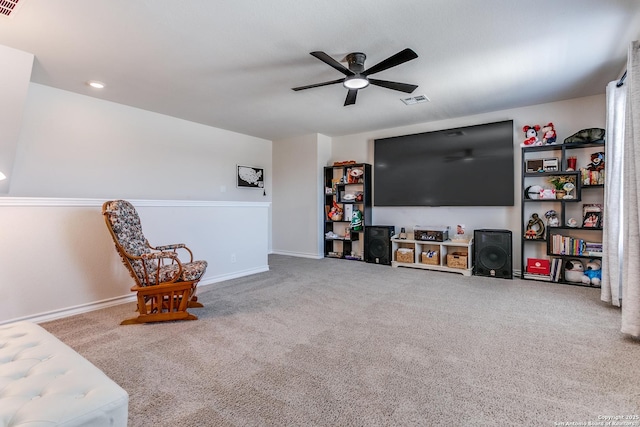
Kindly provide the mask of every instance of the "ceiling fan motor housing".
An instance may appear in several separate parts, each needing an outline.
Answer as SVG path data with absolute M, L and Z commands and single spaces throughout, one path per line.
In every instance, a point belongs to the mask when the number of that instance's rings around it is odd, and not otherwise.
M 355 52 L 347 55 L 346 59 L 348 63 L 348 68 L 355 73 L 362 73 L 364 70 L 364 63 L 366 59 L 366 54 L 359 52 Z

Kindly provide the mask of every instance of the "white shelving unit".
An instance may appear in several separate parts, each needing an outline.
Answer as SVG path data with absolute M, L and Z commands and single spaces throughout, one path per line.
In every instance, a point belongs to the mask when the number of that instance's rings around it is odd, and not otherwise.
M 448 240 L 443 242 L 429 241 L 420 241 L 409 239 L 398 239 L 397 235 L 391 238 L 393 258 L 391 263 L 392 267 L 406 267 L 457 273 L 467 276 L 471 276 L 473 268 L 472 261 L 472 255 L 473 239 L 467 242 L 455 242 Z M 449 267 L 447 264 L 447 254 L 455 253 L 465 253 L 467 257 L 467 263 L 466 268 L 461 268 Z M 414 263 L 400 262 L 397 261 L 397 250 L 401 248 L 406 248 L 413 249 L 414 259 Z M 428 251 L 438 251 L 439 259 L 437 264 L 427 264 L 421 262 L 421 254 Z

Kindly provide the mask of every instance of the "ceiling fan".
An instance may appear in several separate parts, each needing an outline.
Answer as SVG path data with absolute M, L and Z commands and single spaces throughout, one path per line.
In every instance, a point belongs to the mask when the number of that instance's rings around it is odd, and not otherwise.
M 370 84 L 407 93 L 411 93 L 419 86 L 410 84 L 381 80 L 370 78 L 368 76 L 412 60 L 419 56 L 412 50 L 407 48 L 399 52 L 373 66 L 365 70 L 364 65 L 366 57 L 365 53 L 357 52 L 351 53 L 346 56 L 348 64 L 348 69 L 324 52 L 318 51 L 311 52 L 310 54 L 325 63 L 344 74 L 345 78 L 309 85 L 292 88 L 292 90 L 296 91 L 334 84 L 341 83 L 348 91 L 344 106 L 355 104 L 358 90 L 366 87 Z

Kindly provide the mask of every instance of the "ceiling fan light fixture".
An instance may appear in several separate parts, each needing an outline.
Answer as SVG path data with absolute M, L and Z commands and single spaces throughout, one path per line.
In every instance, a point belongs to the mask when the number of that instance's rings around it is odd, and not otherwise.
M 97 89 L 103 89 L 106 85 L 102 82 L 94 80 L 89 80 L 91 81 L 87 81 L 86 84 L 91 87 Z
M 354 76 L 349 76 L 344 80 L 343 84 L 345 88 L 350 89 L 361 89 L 366 87 L 370 84 L 366 77 L 359 74 L 352 75 Z

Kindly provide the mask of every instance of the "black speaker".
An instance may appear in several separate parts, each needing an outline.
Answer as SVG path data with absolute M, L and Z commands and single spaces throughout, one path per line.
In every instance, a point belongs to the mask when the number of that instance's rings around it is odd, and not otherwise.
M 480 229 L 474 231 L 474 275 L 511 279 L 513 278 L 512 257 L 512 232 L 509 230 L 500 230 Z
M 391 265 L 392 255 L 391 238 L 395 232 L 395 226 L 365 226 L 365 239 L 364 246 L 365 262 L 387 265 Z

